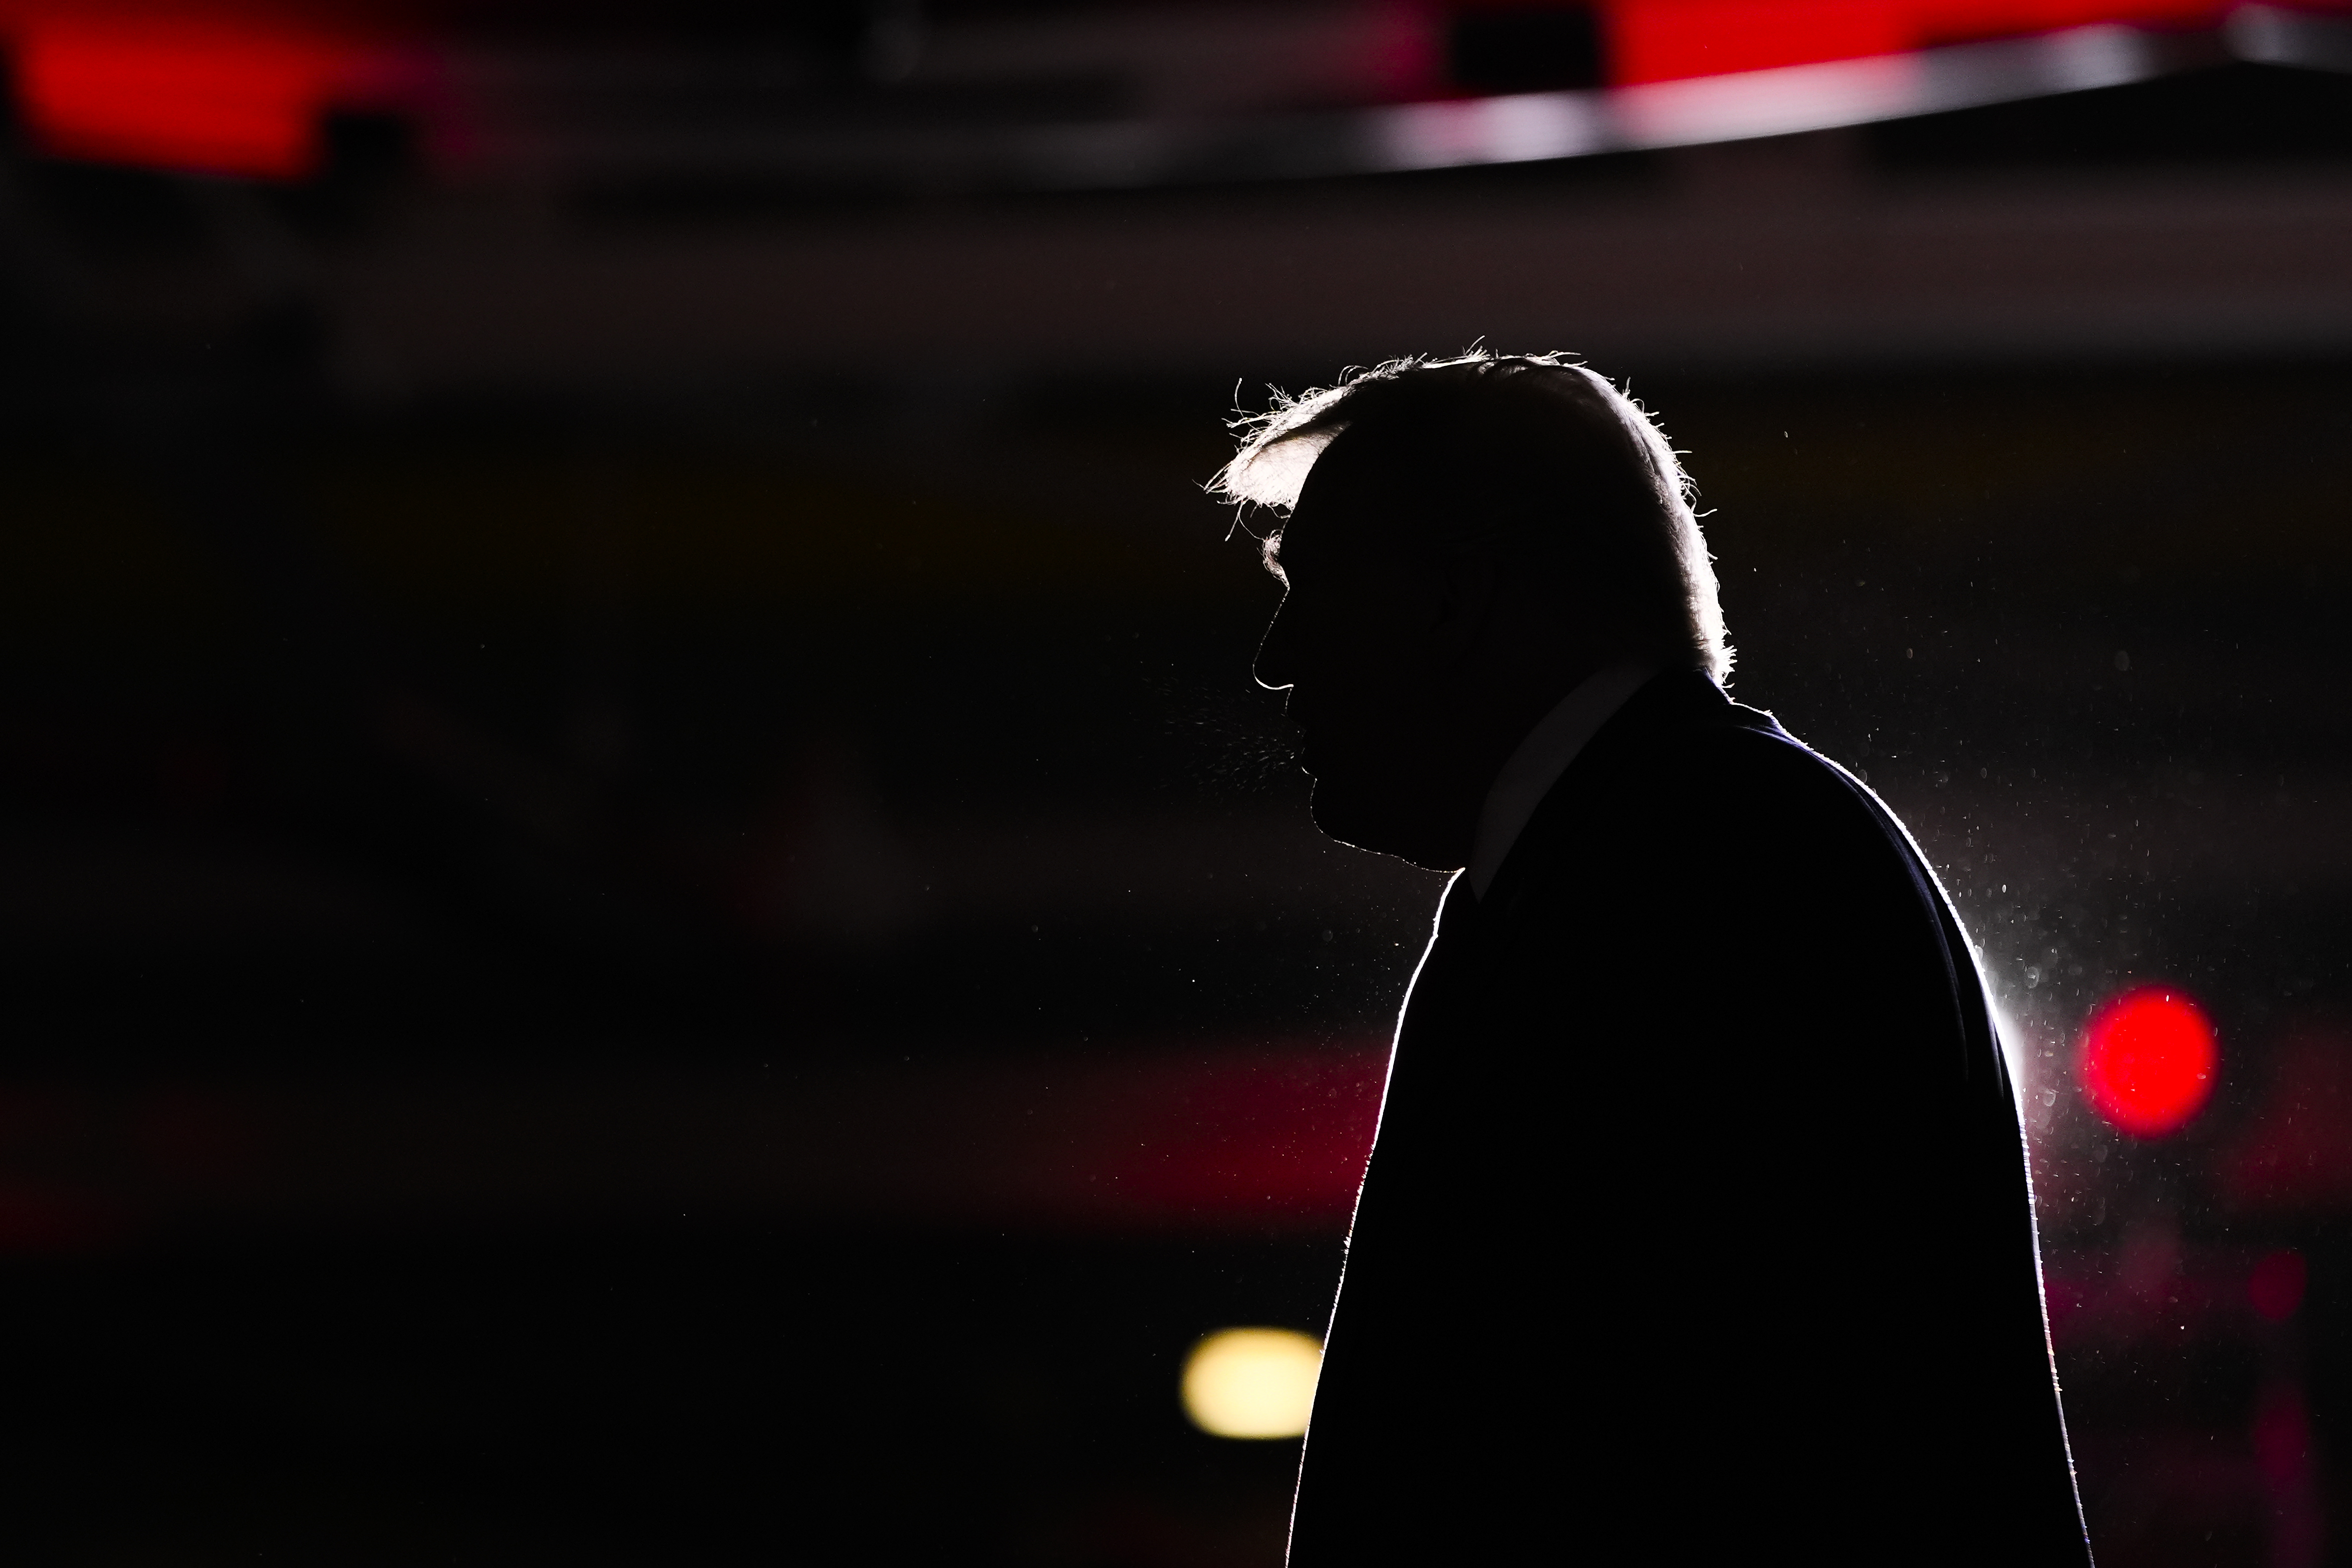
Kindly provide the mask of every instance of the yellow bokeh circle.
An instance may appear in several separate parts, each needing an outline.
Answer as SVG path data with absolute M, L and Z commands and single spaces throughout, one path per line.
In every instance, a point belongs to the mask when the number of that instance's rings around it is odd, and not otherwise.
M 1267 1439 L 1297 1437 L 1307 1430 L 1321 1363 L 1321 1346 L 1314 1337 L 1286 1329 L 1237 1328 L 1209 1334 L 1196 1344 L 1187 1359 L 1181 1384 L 1185 1411 L 1195 1425 L 1213 1435 L 1234 1438 Z

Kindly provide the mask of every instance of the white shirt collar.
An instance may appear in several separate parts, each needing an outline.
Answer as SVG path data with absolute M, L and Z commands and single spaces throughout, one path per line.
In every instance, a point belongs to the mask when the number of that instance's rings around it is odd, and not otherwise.
M 1537 808 L 1590 740 L 1657 670 L 1647 664 L 1629 663 L 1604 668 L 1576 687 L 1528 731 L 1498 773 L 1485 800 L 1474 837 L 1472 856 L 1466 873 L 1475 894 L 1483 899 L 1503 862 Z

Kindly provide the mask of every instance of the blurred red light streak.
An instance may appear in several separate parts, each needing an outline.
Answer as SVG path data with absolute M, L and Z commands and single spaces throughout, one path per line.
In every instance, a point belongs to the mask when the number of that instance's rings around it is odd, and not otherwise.
M 197 172 L 283 179 L 308 175 L 320 163 L 321 118 L 367 58 L 362 46 L 294 20 L 182 8 L 167 13 L 20 6 L 5 17 L 15 95 L 25 126 L 40 150 L 55 156 Z
M 1631 84 L 1854 58 L 1990 37 L 2021 36 L 2100 23 L 2175 27 L 2218 25 L 2234 6 L 2223 0 L 1605 0 L 1601 9 L 1612 82 Z
M 356 5 L 314 0 L 0 0 L 0 38 L 12 60 L 18 109 L 36 143 L 53 155 L 268 178 L 295 178 L 315 172 L 320 156 L 320 120 L 349 86 L 394 55 L 462 33 L 475 6 L 415 0 Z M 2225 0 L 1601 0 L 1599 10 L 1610 82 L 1629 85 L 1895 54 L 1939 45 L 2102 24 L 2168 28 L 2219 26 L 2238 6 Z M 2352 0 L 2307 0 L 2294 9 L 2342 13 Z
M 1377 1121 L 1388 1057 L 1385 1040 L 1338 1045 L 1132 1048 L 1097 1056 L 843 1064 L 747 1077 L 379 1081 L 215 1089 L 0 1089 L 0 1254 L 129 1243 L 152 1232 L 217 1226 L 443 1217 L 468 1225 L 728 1215 L 1073 1232 L 1342 1235 L 1352 1211 Z
M 310 172 L 317 161 L 318 121 L 341 60 L 334 51 L 296 40 L 205 29 L 87 29 L 52 24 L 34 28 L 16 44 L 17 94 L 26 123 L 44 150 L 56 155 L 219 173 L 295 178 Z

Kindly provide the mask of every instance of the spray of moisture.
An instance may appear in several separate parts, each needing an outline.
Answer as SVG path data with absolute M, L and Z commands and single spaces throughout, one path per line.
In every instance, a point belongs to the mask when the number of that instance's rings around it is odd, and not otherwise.
M 1298 731 L 1280 710 L 1281 695 L 1262 690 L 1237 692 L 1171 686 L 1162 689 L 1168 729 L 1185 745 L 1194 782 L 1214 795 L 1229 796 L 1260 792 L 1297 769 L 1304 752 Z

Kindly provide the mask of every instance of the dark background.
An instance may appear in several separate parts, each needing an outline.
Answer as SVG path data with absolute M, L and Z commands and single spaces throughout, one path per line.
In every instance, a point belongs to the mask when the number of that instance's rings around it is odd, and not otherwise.
M 1443 879 L 1322 843 L 1250 656 L 1277 591 L 1202 489 L 1233 409 L 1398 352 L 1575 348 L 1632 386 L 1690 456 L 1740 658 L 1734 689 L 1885 793 L 1948 883 L 2006 1011 L 2034 1146 L 2053 1329 L 2095 1547 L 2113 1566 L 2352 1562 L 2352 766 L 2334 670 L 2352 527 L 2352 77 L 2238 62 L 2055 98 L 1747 142 L 1429 173 L 1172 174 L 1113 189 L 1048 189 L 960 167 L 717 159 L 773 131 L 726 107 L 777 60 L 820 152 L 856 118 L 1162 113 L 1071 72 L 1002 101 L 894 86 L 886 16 L 808 13 L 782 31 L 727 9 L 649 21 L 621 5 L 566 19 L 513 6 L 454 32 L 511 117 L 462 156 L 380 105 L 333 118 L 317 166 L 286 180 L 174 174 L 60 155 L 21 128 L 5 157 L 0 554 L 0 1540 L 27 1563 L 1278 1563 L 1296 1444 L 1219 1441 L 1185 1424 L 1176 1370 L 1202 1332 L 1241 1323 L 1320 1329 L 1392 1016 Z M 2095 1003 L 2147 979 L 2181 986 L 2216 1022 L 2223 1068 L 2212 1105 L 2172 1139 L 2107 1131 L 2075 1090 L 2071 1052 Z M 1455 35 L 1449 92 L 1590 85 L 1583 23 L 1479 16 Z M 1563 1326 L 1465 1305 L 1464 1376 L 1510 1377 L 1514 1346 Z M 2271 1321 L 2248 1299 L 2256 1262 L 2289 1249 L 2309 1270 L 2301 1305 Z M 1573 1109 L 1654 1128 L 1653 1158 L 1685 1163 L 1665 1073 L 1654 1103 Z M 1642 1309 L 1624 1280 L 1564 1275 L 1580 1323 Z M 1856 1314 L 1895 1310 L 1859 1279 L 1822 1282 Z M 1841 983 L 1833 950 L 1790 992 Z

